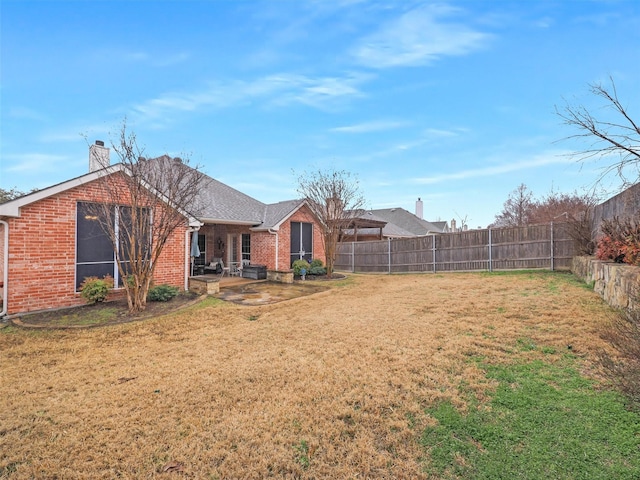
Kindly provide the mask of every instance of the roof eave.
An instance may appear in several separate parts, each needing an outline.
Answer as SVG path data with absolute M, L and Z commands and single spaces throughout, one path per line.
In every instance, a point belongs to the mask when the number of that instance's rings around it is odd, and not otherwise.
M 226 224 L 237 225 L 254 226 L 258 226 L 262 223 L 260 221 L 242 220 L 236 220 L 217 218 L 205 218 L 207 217 L 198 219 L 204 224 Z
M 57 194 L 96 180 L 106 175 L 109 175 L 119 171 L 123 171 L 125 167 L 121 164 L 114 164 L 104 169 L 98 170 L 37 191 L 23 196 L 19 198 L 0 205 L 0 217 L 20 217 L 20 210 L 23 206 L 28 205 Z
M 269 229 L 274 230 L 279 230 L 280 226 L 296 212 L 303 206 L 306 205 L 311 211 L 313 215 L 313 211 L 306 200 L 302 200 L 293 208 L 278 222 L 269 228 Z

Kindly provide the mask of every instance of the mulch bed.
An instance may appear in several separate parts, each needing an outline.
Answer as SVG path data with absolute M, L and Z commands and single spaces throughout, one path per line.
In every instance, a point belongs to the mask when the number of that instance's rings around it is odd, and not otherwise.
M 10 319 L 11 323 L 16 326 L 28 328 L 45 328 L 56 329 L 79 328 L 89 328 L 131 322 L 164 315 L 195 303 L 201 299 L 199 296 L 187 293 L 183 293 L 167 302 L 148 302 L 145 311 L 134 314 L 129 313 L 126 298 L 119 298 L 105 302 L 62 309 L 53 309 L 24 315 Z

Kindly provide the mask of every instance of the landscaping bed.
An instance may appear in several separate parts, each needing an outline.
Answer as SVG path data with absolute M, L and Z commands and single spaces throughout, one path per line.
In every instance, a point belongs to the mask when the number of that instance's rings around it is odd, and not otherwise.
M 142 312 L 134 314 L 129 313 L 126 297 L 113 300 L 63 309 L 47 310 L 15 317 L 11 321 L 14 325 L 33 328 L 83 328 L 103 326 L 140 320 L 165 315 L 195 302 L 200 297 L 185 292 L 165 302 L 154 302 L 148 301 L 146 309 Z

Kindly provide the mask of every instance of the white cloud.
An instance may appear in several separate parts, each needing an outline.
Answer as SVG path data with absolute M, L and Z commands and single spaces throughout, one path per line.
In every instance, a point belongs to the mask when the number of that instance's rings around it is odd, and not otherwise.
M 20 173 L 37 173 L 58 171 L 61 165 L 69 162 L 69 157 L 62 155 L 58 155 L 34 153 L 24 153 L 26 154 L 6 155 L 4 159 L 13 163 L 5 169 L 7 172 Z
M 425 130 L 425 135 L 430 138 L 447 138 L 459 136 L 462 132 L 466 131 L 464 129 L 450 130 L 437 129 L 433 128 L 429 128 Z
M 343 133 L 365 133 L 383 131 L 401 128 L 407 126 L 408 122 L 390 121 L 371 121 L 357 124 L 333 128 L 329 131 Z
M 348 75 L 341 77 L 312 77 L 287 73 L 267 76 L 253 81 L 215 82 L 200 91 L 168 93 L 134 106 L 134 112 L 148 119 L 158 118 L 177 111 L 190 112 L 205 108 L 224 108 L 249 102 L 260 101 L 269 106 L 281 106 L 293 104 L 302 104 L 323 110 L 335 108 L 338 102 L 363 95 L 359 89 L 360 85 L 368 80 L 372 76 L 357 74 Z
M 11 118 L 27 120 L 45 121 L 47 118 L 45 114 L 34 109 L 27 107 L 21 106 L 17 106 L 9 109 L 9 115 Z
M 459 23 L 441 21 L 443 17 L 450 16 L 459 11 L 451 7 L 440 5 L 430 5 L 414 9 L 383 26 L 380 30 L 361 40 L 351 52 L 358 63 L 369 67 L 382 69 L 391 67 L 427 65 L 444 56 L 463 55 L 483 47 L 492 36 Z
M 37 140 L 42 143 L 65 142 L 77 143 L 79 141 L 83 141 L 86 137 L 91 144 L 91 139 L 95 137 L 106 141 L 110 131 L 114 128 L 117 128 L 117 125 L 109 127 L 106 123 L 77 126 L 72 126 L 46 131 L 38 136 Z
M 137 50 L 131 51 L 116 49 L 104 49 L 92 54 L 92 58 L 109 58 L 110 63 L 113 64 L 118 62 L 140 64 L 151 67 L 161 68 L 173 66 L 180 64 L 188 60 L 192 55 L 187 52 L 174 52 L 170 53 L 164 52 L 152 52 Z
M 571 158 L 567 157 L 566 152 L 544 152 L 518 162 L 503 163 L 482 168 L 470 169 L 452 173 L 441 174 L 425 177 L 415 178 L 410 180 L 411 183 L 422 184 L 435 184 L 455 180 L 464 180 L 474 178 L 494 176 L 517 171 L 560 164 L 575 163 Z

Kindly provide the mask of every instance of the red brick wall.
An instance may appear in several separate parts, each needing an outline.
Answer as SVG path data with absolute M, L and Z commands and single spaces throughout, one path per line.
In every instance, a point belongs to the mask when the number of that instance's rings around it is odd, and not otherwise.
M 276 265 L 276 256 L 275 252 L 276 240 L 276 235 L 261 231 L 260 232 L 251 232 L 251 263 L 255 264 L 266 265 L 267 269 L 272 270 L 285 269 L 289 267 L 281 259 L 278 259 L 278 265 Z
M 267 269 L 286 270 L 290 268 L 290 231 L 291 233 L 290 222 L 304 222 L 313 224 L 313 258 L 321 259 L 324 264 L 325 258 L 325 253 L 321 227 L 318 224 L 315 217 L 307 207 L 303 206 L 281 225 L 277 232 L 278 256 L 276 266 L 276 242 L 275 235 L 265 232 L 256 232 L 252 233 L 251 244 L 251 257 L 252 263 L 267 265 Z
M 106 198 L 100 186 L 100 181 L 95 181 L 65 191 L 23 207 L 19 218 L 5 218 L 9 225 L 9 267 L 8 292 L 8 315 L 44 309 L 71 306 L 84 303 L 84 299 L 75 291 L 76 231 L 76 205 L 78 201 L 100 201 Z M 185 221 L 185 226 L 176 230 L 165 246 L 161 257 L 156 266 L 155 283 L 165 283 L 184 288 L 185 234 L 187 226 Z

